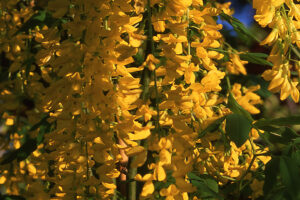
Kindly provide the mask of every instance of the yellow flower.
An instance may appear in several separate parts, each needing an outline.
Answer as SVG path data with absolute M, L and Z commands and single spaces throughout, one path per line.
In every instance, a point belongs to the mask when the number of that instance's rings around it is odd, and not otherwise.
M 154 173 L 153 174 L 154 180 L 163 181 L 166 179 L 166 174 L 165 170 L 162 165 L 162 163 L 154 164 L 153 162 L 149 167 L 149 169 L 154 169 Z
M 275 28 L 271 31 L 271 33 L 259 44 L 262 45 L 268 44 L 269 46 L 273 44 L 278 38 L 278 30 L 279 29 Z
M 248 88 L 249 89 L 243 88 L 244 89 L 240 88 L 242 87 L 241 84 L 235 83 L 232 88 L 232 92 L 235 98 L 240 105 L 246 110 L 252 114 L 257 114 L 261 111 L 254 106 L 256 104 L 261 104 L 262 102 L 260 96 L 252 92 L 255 91 L 256 91 L 261 88 L 260 87 L 259 85 Z M 240 90 L 242 89 L 242 91 Z
M 152 21 L 153 21 L 152 23 L 155 31 L 158 32 L 163 32 L 165 31 L 165 27 L 166 27 L 165 21 L 157 19 L 157 18 L 152 17 Z
M 147 66 L 149 69 L 150 70 L 152 71 L 156 69 L 155 65 L 160 63 L 161 62 L 157 59 L 151 54 L 149 54 L 146 59 L 146 60 L 143 64 L 143 66 Z
M 172 184 L 167 188 L 168 189 L 164 188 L 160 190 L 160 195 L 162 196 L 166 196 L 166 200 L 175 200 L 175 198 L 174 197 L 179 194 L 179 190 L 177 188 L 174 184 Z
M 285 78 L 281 86 L 280 100 L 285 100 L 291 93 L 291 85 L 288 79 L 286 78 Z
M 159 152 L 159 164 L 163 166 L 163 165 L 167 165 L 171 164 L 171 156 L 172 156 L 171 152 L 167 151 L 169 150 L 163 149 Z
M 187 84 L 195 83 L 195 76 L 194 72 L 200 71 L 199 70 L 199 66 L 195 66 L 194 63 L 186 64 L 188 63 L 182 63 L 180 68 L 179 68 L 176 70 L 181 76 L 184 72 L 184 80 L 185 80 Z
M 207 73 L 207 74 L 201 81 L 201 86 L 203 90 L 203 92 L 218 91 L 220 91 L 222 89 L 219 84 L 221 83 L 221 79 L 223 79 L 225 75 L 225 73 L 217 70 L 212 70 Z
M 146 38 L 146 36 L 134 33 L 130 33 L 129 38 L 129 44 L 133 47 L 138 47 L 143 43 Z
M 10 117 L 6 119 L 5 124 L 6 126 L 10 126 L 14 125 L 14 119 Z
M 1 176 L 0 179 L 0 184 L 4 184 L 6 181 L 6 177 L 5 176 Z
M 291 94 L 291 96 L 294 101 L 295 102 L 299 102 L 299 91 L 297 87 L 298 83 L 299 82 L 294 81 L 296 82 L 292 82 L 291 87 L 292 87 L 291 91 L 292 89 Z
M 284 3 L 284 0 L 253 0 L 253 8 L 255 8 L 257 10 L 255 15 L 254 18 L 262 27 L 264 27 L 271 23 L 275 15 L 275 11 Z
M 248 74 L 247 73 L 246 70 L 244 66 L 244 64 L 246 64 L 249 62 L 240 60 L 239 56 L 236 54 L 231 54 L 230 56 L 231 62 L 227 62 L 226 65 L 228 71 L 233 74 L 240 74 L 240 73 L 244 75 Z
M 141 196 L 145 197 L 152 194 L 153 193 L 155 189 L 154 185 L 152 181 L 148 181 L 144 184 L 141 194 Z
M 183 14 L 186 10 L 192 3 L 192 0 L 168 0 L 167 3 L 167 8 L 170 9 L 171 13 L 178 16 L 184 15 Z
M 143 187 L 142 191 L 140 195 L 143 197 L 145 197 L 152 194 L 154 191 L 155 190 L 154 185 L 152 181 L 153 179 L 153 175 L 151 174 L 147 174 L 142 177 L 140 174 L 138 174 L 135 176 L 135 180 L 140 181 L 146 182 L 145 183 Z

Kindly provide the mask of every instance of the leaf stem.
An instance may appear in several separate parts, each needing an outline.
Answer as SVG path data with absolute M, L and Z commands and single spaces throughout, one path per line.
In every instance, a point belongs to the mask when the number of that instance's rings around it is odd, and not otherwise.
M 147 9 L 148 15 L 147 13 L 148 19 L 148 39 L 149 43 L 148 43 L 150 47 L 150 52 L 153 56 L 154 54 L 154 50 L 153 33 L 152 22 L 151 15 L 152 17 L 151 6 L 151 0 L 147 0 Z M 158 90 L 157 81 L 156 69 L 155 68 L 153 72 L 154 78 L 154 79 L 155 97 L 155 104 L 157 115 L 156 123 L 155 124 L 155 128 L 158 133 L 160 129 L 159 118 L 160 120 L 159 105 L 159 100 L 158 96 L 159 96 Z

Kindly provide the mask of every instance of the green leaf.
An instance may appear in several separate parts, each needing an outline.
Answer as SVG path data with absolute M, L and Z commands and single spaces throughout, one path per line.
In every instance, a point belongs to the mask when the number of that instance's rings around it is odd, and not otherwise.
M 248 120 L 251 122 L 254 121 L 250 113 L 247 111 L 241 106 L 240 106 L 233 96 L 231 92 L 229 93 L 228 102 L 228 106 L 232 112 L 235 112 L 233 113 L 241 115 L 243 116 Z
M 38 145 L 42 143 L 44 139 L 44 134 L 49 133 L 51 129 L 51 124 L 49 122 L 45 121 L 44 122 L 40 127 L 40 128 L 37 138 L 36 137 L 37 145 Z
M 237 193 L 239 187 L 239 183 L 237 182 L 229 182 L 223 186 L 222 187 L 222 193 L 224 196 L 228 196 L 232 194 L 233 193 Z M 234 199 L 233 197 L 232 199 Z
M 39 11 L 36 15 L 35 14 L 32 18 L 33 20 L 37 20 L 42 22 L 45 21 L 46 17 L 46 11 L 44 10 Z
M 14 195 L 1 195 L 0 193 L 0 199 L 3 200 L 25 200 L 25 198 L 20 196 Z
M 283 157 L 280 157 L 280 163 L 279 167 L 280 169 L 280 173 L 282 180 L 283 184 L 286 186 L 289 193 L 294 199 L 298 199 L 298 198 L 300 194 L 299 185 L 300 187 L 300 178 L 299 180 L 300 174 L 300 170 L 297 164 L 294 160 L 289 157 L 285 156 L 281 156 Z
M 238 148 L 239 147 L 242 146 L 249 137 L 249 133 L 251 129 L 251 124 L 248 119 L 244 116 L 239 114 L 234 114 L 236 113 L 232 114 L 231 114 L 226 117 L 226 127 L 225 129 L 228 136 L 230 140 L 234 142 Z
M 26 32 L 26 33 L 31 29 L 33 29 L 37 26 L 43 27 L 42 26 L 46 25 L 49 27 L 53 26 L 55 23 L 62 22 L 60 23 L 64 22 L 60 19 L 56 19 L 52 17 L 50 13 L 46 11 L 40 10 L 39 12 L 35 14 L 23 24 L 20 28 L 15 34 L 16 35 L 22 32 Z
M 32 152 L 36 150 L 37 146 L 36 140 L 34 139 L 28 138 L 30 139 L 27 139 L 25 143 L 17 150 L 18 152 L 17 157 L 17 161 L 19 162 L 27 158 Z
M 266 200 L 264 199 L 269 200 L 289 200 L 289 198 L 286 198 L 285 195 L 286 192 L 284 188 L 280 188 L 278 189 L 278 188 L 268 194 L 268 198 L 263 198 L 260 200 Z
M 291 156 L 293 160 L 297 163 L 298 167 L 300 167 L 300 150 L 296 150 L 295 152 L 292 152 L 292 156 Z
M 265 196 L 270 193 L 275 186 L 277 182 L 277 177 L 279 169 L 279 157 L 274 157 L 266 164 L 264 172 L 265 174 L 265 179 L 263 188 L 264 194 Z
M 197 195 L 199 197 L 201 197 L 201 199 L 223 199 L 223 197 L 222 196 L 218 194 L 219 190 L 218 187 L 218 183 L 210 176 L 205 174 L 199 175 L 199 176 L 194 173 L 191 172 L 187 174 L 192 184 L 193 185 L 198 188 Z
M 292 142 L 295 142 L 293 143 L 297 145 L 300 144 L 300 137 L 299 136 Z
M 47 118 L 50 116 L 47 114 L 37 123 L 30 128 L 31 129 L 22 130 L 24 135 L 26 136 L 27 131 L 33 131 L 37 129 L 37 128 L 41 128 L 39 132 L 38 137 L 35 139 L 25 137 L 26 139 L 24 144 L 18 149 L 11 151 L 8 152 L 2 157 L 0 161 L 0 165 L 8 164 L 9 163 L 16 159 L 19 162 L 27 158 L 32 152 L 36 150 L 38 144 L 40 144 L 43 140 L 43 138 L 44 134 L 49 132 L 52 125 L 47 122 Z
M 9 163 L 16 159 L 17 159 L 18 163 L 19 162 L 25 159 L 37 148 L 36 141 L 36 140 L 29 138 L 31 139 L 27 139 L 26 141 L 19 149 L 11 151 L 5 154 L 2 158 L 0 162 L 0 165 L 8 164 Z
M 201 181 L 209 188 L 216 193 L 220 192 L 219 191 L 218 186 L 218 184 L 214 178 L 209 175 L 205 174 L 197 175 L 195 173 L 191 172 L 188 173 L 188 178 L 191 180 L 196 180 Z
M 189 172 L 188 174 L 188 178 L 191 180 L 200 180 L 201 182 L 202 178 L 199 177 L 199 176 L 192 172 Z
M 203 179 L 203 181 L 207 186 L 209 188 L 216 193 L 220 192 L 219 191 L 218 184 L 213 178 L 208 175 L 201 175 L 201 176 Z
M 283 138 L 284 142 L 290 142 L 294 139 L 300 136 L 292 129 L 288 127 L 286 127 L 285 126 L 284 131 L 281 132 L 281 134 Z
M 278 128 L 273 126 L 263 126 L 259 128 L 259 129 L 269 132 L 279 133 L 285 130 L 284 129 L 283 127 Z
M 242 53 L 244 54 L 240 54 L 240 58 L 243 60 L 245 60 L 255 64 L 265 65 L 269 66 L 273 66 L 274 65 L 270 62 L 266 60 L 264 56 L 268 54 L 256 53 Z
M 9 163 L 16 159 L 18 155 L 18 151 L 16 149 L 15 151 L 11 151 L 4 154 L 1 159 L 0 161 L 0 165 L 4 165 Z
M 266 134 L 266 138 L 267 136 L 268 140 L 274 144 L 288 144 L 292 142 L 293 140 L 294 139 L 298 137 L 297 133 L 292 129 L 288 127 L 282 127 L 278 128 L 271 126 L 265 126 L 259 129 L 261 129 L 267 131 Z
M 263 53 L 248 53 L 248 52 L 245 54 L 249 55 L 260 58 L 266 58 L 270 55 Z
M 227 117 L 223 116 L 225 117 L 222 117 L 216 120 L 212 123 L 205 129 L 199 133 L 198 138 L 200 138 L 204 136 L 209 132 L 213 132 L 216 131 L 225 119 Z
M 221 53 L 225 55 L 228 55 L 228 51 L 218 48 L 208 48 L 208 50 L 215 51 Z
M 265 126 L 273 125 L 277 126 L 281 126 L 296 125 L 300 125 L 300 116 L 289 116 L 291 117 L 287 117 L 272 119 L 261 119 L 254 123 L 254 127 L 255 126 L 259 128 Z
M 254 34 L 251 33 L 244 25 L 244 24 L 237 19 L 224 13 L 221 13 L 220 15 L 222 19 L 226 20 L 227 22 L 231 24 L 235 31 L 239 34 L 243 35 L 256 41 L 259 41 Z

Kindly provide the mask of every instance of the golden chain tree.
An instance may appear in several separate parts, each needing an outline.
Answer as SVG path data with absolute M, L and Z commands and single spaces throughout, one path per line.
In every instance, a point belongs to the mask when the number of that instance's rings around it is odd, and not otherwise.
M 272 198 L 272 193 L 283 187 L 282 196 L 291 199 L 299 199 L 298 184 L 300 149 L 299 135 L 287 125 L 299 124 L 300 116 L 271 120 L 259 119 L 254 115 L 261 113 L 258 105 L 264 102 L 257 92 L 260 88 L 259 84 L 245 85 L 234 81 L 233 76 L 247 77 L 245 64 L 253 61 L 273 66 L 262 74 L 263 79 L 270 81 L 268 90 L 280 93 L 280 99 L 285 100 L 290 96 L 297 103 L 300 99 L 298 82 L 300 75 L 299 49 L 300 7 L 298 1 L 286 0 L 253 0 L 253 6 L 256 10 L 255 20 L 263 27 L 269 26 L 273 31 L 259 44 L 273 46 L 266 61 L 266 54 L 239 51 L 230 46 L 221 33 L 222 25 L 216 22 L 218 17 L 224 18 L 248 37 L 253 37 L 238 20 L 232 17 L 233 12 L 230 8 L 230 3 L 222 3 L 212 0 L 54 0 L 47 1 L 21 0 L 1 0 L 0 5 L 0 40 L 1 68 L 0 93 L 1 135 L 0 146 L 4 154 L 0 161 L 0 198 L 37 200 L 84 199 L 183 199 L 245 199 Z M 289 182 L 285 176 L 288 172 L 294 175 Z M 270 168 L 276 168 L 279 174 L 270 174 Z M 275 141 L 281 143 L 282 149 L 276 146 Z

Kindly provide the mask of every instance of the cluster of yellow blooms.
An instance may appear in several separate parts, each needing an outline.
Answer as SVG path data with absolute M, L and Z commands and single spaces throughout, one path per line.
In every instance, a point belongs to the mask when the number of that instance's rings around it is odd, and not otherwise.
M 253 0 L 253 6 L 256 10 L 256 14 L 253 18 L 263 27 L 269 26 L 272 30 L 271 32 L 261 43 L 261 45 L 272 45 L 272 50 L 268 58 L 269 61 L 273 63 L 272 69 L 266 70 L 262 75 L 264 79 L 271 82 L 268 89 L 273 92 L 280 92 L 280 99 L 283 100 L 291 95 L 292 99 L 297 103 L 299 100 L 299 90 L 297 87 L 300 75 L 300 65 L 299 61 L 300 55 L 297 49 L 300 48 L 300 5 L 295 3 L 291 0 Z M 291 55 L 291 51 L 294 52 L 298 59 L 294 59 Z M 291 70 L 298 73 L 291 75 Z M 292 46 L 296 44 L 296 47 Z
M 226 146 L 225 127 L 224 123 L 216 130 L 199 138 L 198 134 L 215 121 L 231 113 L 230 109 L 226 106 L 228 93 L 232 93 L 238 103 L 251 114 L 259 114 L 259 109 L 254 106 L 263 102 L 255 92 L 260 86 L 245 87 L 237 83 L 232 84 L 231 91 L 222 92 L 221 81 L 229 74 L 247 74 L 244 63 L 237 52 L 230 52 L 226 63 L 220 63 L 225 55 L 213 49 L 224 48 L 224 38 L 220 32 L 222 25 L 216 23 L 216 18 L 221 13 L 232 14 L 229 3 L 219 4 L 214 1 L 188 0 L 63 0 L 38 1 L 4 0 L 0 2 L 1 15 L 0 26 L 0 50 L 2 62 L 6 62 L 10 79 L 0 81 L 0 114 L 7 127 L 16 127 L 8 139 L 0 140 L 0 147 L 5 150 L 19 149 L 25 139 L 38 137 L 42 127 L 20 135 L 28 125 L 37 124 L 43 114 L 48 114 L 49 132 L 31 155 L 20 162 L 16 160 L 0 166 L 0 183 L 7 194 L 20 195 L 32 200 L 87 199 L 91 197 L 98 199 L 106 199 L 117 198 L 117 189 L 122 193 L 121 181 L 131 185 L 141 185 L 138 195 L 140 199 L 154 199 L 159 196 L 168 199 L 199 199 L 193 195 L 197 189 L 191 183 L 188 177 L 189 172 L 209 175 L 217 180 L 220 186 L 246 178 L 253 190 L 252 199 L 262 195 L 262 182 L 247 172 L 257 170 L 261 163 L 266 164 L 270 158 L 266 156 L 253 156 L 266 151 L 252 141 L 259 138 L 257 130 L 251 130 L 249 139 L 239 148 L 232 142 Z M 299 6 L 288 0 L 254 0 L 253 4 L 257 12 L 255 19 L 263 26 L 268 26 L 273 29 L 269 36 L 261 44 L 274 45 L 268 60 L 274 64 L 272 70 L 264 71 L 263 76 L 266 80 L 272 80 L 269 89 L 275 92 L 281 90 L 281 100 L 286 99 L 290 94 L 294 101 L 299 102 L 298 81 L 290 76 L 291 62 L 300 75 L 299 63 L 290 58 L 290 46 L 296 44 L 299 48 Z M 41 26 L 38 24 L 32 28 L 26 29 L 28 20 L 35 16 L 35 22 L 41 21 L 39 17 L 48 19 L 50 12 L 52 21 Z M 158 189 L 158 183 L 164 185 Z M 170 185 L 169 179 L 174 180 Z

